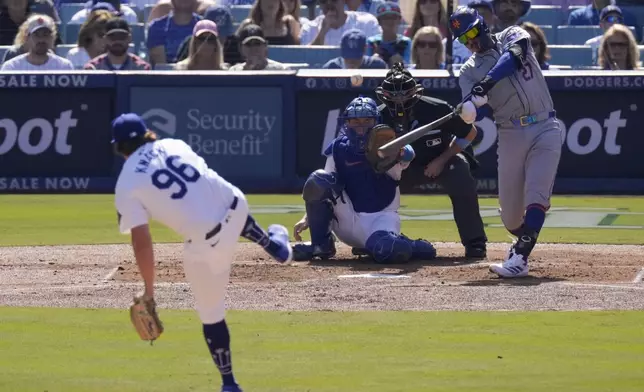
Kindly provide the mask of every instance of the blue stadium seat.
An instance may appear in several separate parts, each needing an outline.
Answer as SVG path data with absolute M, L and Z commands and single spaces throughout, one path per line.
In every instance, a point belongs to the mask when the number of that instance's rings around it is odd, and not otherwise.
M 584 45 L 586 41 L 592 38 L 603 34 L 603 30 L 598 26 L 559 26 L 557 29 L 557 44 L 562 45 Z
M 620 6 L 624 12 L 632 14 L 636 18 L 638 27 L 639 26 L 644 26 L 644 4 L 641 6 Z
M 141 46 L 145 41 L 145 26 L 142 22 L 137 24 L 133 24 L 131 25 L 132 35 L 132 41 L 134 45 L 136 52 L 140 51 Z
M 545 35 L 548 44 L 552 44 L 556 43 L 556 36 L 557 32 L 553 26 L 547 25 L 539 25 L 541 26 L 537 26 L 542 29 Z
M 533 5 L 529 13 L 523 20 L 531 22 L 538 25 L 545 25 L 558 26 L 565 23 L 564 20 L 564 13 L 560 6 L 551 6 Z
M 284 63 L 308 63 L 311 68 L 320 68 L 329 60 L 340 55 L 340 48 L 336 46 L 269 46 L 269 50 L 268 57 L 273 60 Z
M 641 60 L 643 64 L 644 62 L 644 45 L 639 45 L 641 46 L 638 46 L 640 54 L 640 62 Z
M 10 49 L 12 47 L 10 46 L 0 46 L 0 63 L 4 57 L 6 51 Z
M 251 6 L 245 5 L 236 5 L 231 7 L 231 11 L 233 18 L 234 22 L 241 22 L 249 17 Z
M 554 65 L 586 66 L 592 66 L 592 50 L 590 46 L 578 45 L 549 45 L 550 53 L 552 57 L 550 63 Z
M 143 22 L 147 24 L 149 16 L 154 6 L 154 4 L 149 4 L 145 6 L 143 10 Z
M 64 44 L 73 44 L 77 43 L 80 29 L 82 25 L 80 24 L 68 24 L 64 26 L 65 31 L 63 36 L 62 34 L 61 38 L 62 38 Z
M 74 44 L 67 44 L 63 45 L 59 45 L 55 47 L 55 52 L 57 55 L 62 57 L 66 57 L 69 51 L 77 45 Z
M 60 5 L 59 16 L 62 24 L 64 25 L 68 23 L 77 12 L 85 8 L 85 3 L 68 3 Z

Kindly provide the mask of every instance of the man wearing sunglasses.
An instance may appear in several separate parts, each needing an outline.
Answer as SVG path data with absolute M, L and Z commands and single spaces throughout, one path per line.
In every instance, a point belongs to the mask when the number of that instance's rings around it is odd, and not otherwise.
M 494 12 L 496 16 L 496 26 L 491 30 L 494 32 L 499 32 L 511 26 L 517 25 L 520 23 L 520 19 L 528 13 L 531 7 L 531 0 L 493 0 Z
M 593 65 L 597 65 L 597 61 L 598 51 L 603 35 L 609 28 L 615 24 L 624 24 L 624 19 L 622 11 L 619 7 L 614 5 L 610 5 L 602 9 L 600 16 L 600 26 L 602 30 L 602 34 L 588 40 L 584 44 L 591 46 L 593 51 Z
M 568 25 L 585 26 L 595 26 L 601 24 L 601 13 L 605 7 L 616 5 L 616 0 L 591 0 L 589 5 L 586 7 L 577 9 L 571 12 L 568 19 Z M 641 27 L 634 15 L 626 11 L 622 10 L 622 16 L 623 20 L 622 24 L 629 26 L 635 26 L 635 34 L 638 41 L 642 40 L 642 34 Z
M 462 7 L 456 10 L 450 18 L 450 27 L 454 36 L 474 53 L 460 70 L 459 83 L 464 101 L 463 108 L 476 108 L 479 120 L 486 115 L 494 118 L 497 127 L 498 141 L 498 190 L 501 218 L 507 230 L 519 239 L 511 247 L 503 263 L 490 265 L 490 271 L 502 277 L 524 277 L 528 275 L 528 258 L 535 245 L 550 205 L 550 200 L 561 153 L 561 130 L 550 93 L 531 44 L 529 33 L 518 26 L 512 26 L 497 34 L 492 34 L 481 16 L 474 9 Z
M 93 59 L 84 66 L 84 70 L 104 70 L 108 71 L 129 70 L 151 70 L 150 65 L 138 56 L 128 52 L 129 45 L 132 40 L 129 23 L 121 18 L 112 18 L 106 22 L 105 41 L 106 53 L 99 56 Z
M 465 248 L 465 257 L 478 259 L 486 257 L 486 247 L 487 239 L 480 213 L 476 183 L 471 171 L 478 166 L 471 145 L 478 131 L 472 124 L 474 117 L 467 121 L 460 117 L 455 117 L 435 131 L 411 144 L 417 155 L 403 175 L 403 182 L 420 186 L 435 182 L 440 185 L 449 196 L 453 206 L 454 218 L 462 244 Z M 403 134 L 430 123 L 452 112 L 453 108 L 446 102 L 423 95 L 423 88 L 404 67 L 401 62 L 393 65 L 381 85 L 376 90 L 377 97 L 383 104 L 378 107 L 382 115 L 383 123 L 393 127 L 398 133 Z
M 303 26 L 300 32 L 300 40 L 302 45 L 321 45 L 340 46 L 343 34 L 349 30 L 358 29 L 364 32 L 367 37 L 375 36 L 383 32 L 375 16 L 364 12 L 345 11 L 345 0 L 317 0 L 323 13 L 308 24 Z

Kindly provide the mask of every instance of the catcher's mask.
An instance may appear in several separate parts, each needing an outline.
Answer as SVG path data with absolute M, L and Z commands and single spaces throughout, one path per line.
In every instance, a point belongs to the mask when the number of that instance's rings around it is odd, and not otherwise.
M 422 85 L 418 84 L 409 71 L 405 69 L 402 63 L 396 63 L 388 73 L 381 85 L 376 90 L 376 94 L 379 100 L 383 102 L 395 116 L 400 117 L 404 116 L 405 112 L 415 105 L 422 95 L 424 89 Z
M 375 125 L 379 123 L 381 117 L 376 103 L 372 98 L 360 96 L 352 100 L 339 118 L 342 124 L 342 130 L 349 139 L 351 144 L 357 147 L 359 151 L 364 151 L 369 132 Z

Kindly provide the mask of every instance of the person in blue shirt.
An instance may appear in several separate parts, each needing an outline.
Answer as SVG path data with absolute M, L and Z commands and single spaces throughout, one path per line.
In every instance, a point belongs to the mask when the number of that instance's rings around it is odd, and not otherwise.
M 600 25 L 600 12 L 606 7 L 610 5 L 616 5 L 615 0 L 594 0 L 586 7 L 577 9 L 571 12 L 568 19 L 568 25 L 583 26 L 591 25 L 594 26 Z M 622 9 L 623 20 L 623 24 L 630 26 L 634 26 L 636 31 L 635 32 L 638 40 L 642 40 L 642 35 L 641 26 L 639 26 L 634 15 Z
M 342 37 L 341 42 L 341 56 L 330 60 L 322 67 L 326 69 L 388 69 L 387 64 L 381 59 L 374 56 L 365 56 L 367 41 L 366 36 L 361 30 L 353 29 L 345 32 Z
M 367 55 L 376 55 L 390 65 L 400 62 L 409 64 L 411 60 L 411 39 L 398 33 L 399 27 L 402 21 L 402 16 L 400 6 L 392 1 L 388 1 L 377 7 L 377 19 L 382 29 L 382 33 L 368 38 Z
M 179 47 L 186 37 L 191 36 L 195 25 L 202 17 L 192 11 L 196 9 L 197 4 L 197 0 L 172 0 L 173 10 L 170 14 L 159 18 L 152 21 L 149 26 L 146 45 L 149 51 L 149 56 L 151 64 L 175 63 Z

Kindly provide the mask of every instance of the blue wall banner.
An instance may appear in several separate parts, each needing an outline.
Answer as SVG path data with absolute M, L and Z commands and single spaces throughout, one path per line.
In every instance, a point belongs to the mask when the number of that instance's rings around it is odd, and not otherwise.
M 282 177 L 282 90 L 276 87 L 223 87 L 219 88 L 197 87 L 132 87 L 130 91 L 131 110 L 141 114 L 151 129 L 159 133 L 163 137 L 172 137 L 181 139 L 191 146 L 195 152 L 203 157 L 211 168 L 224 176 L 278 178 Z

